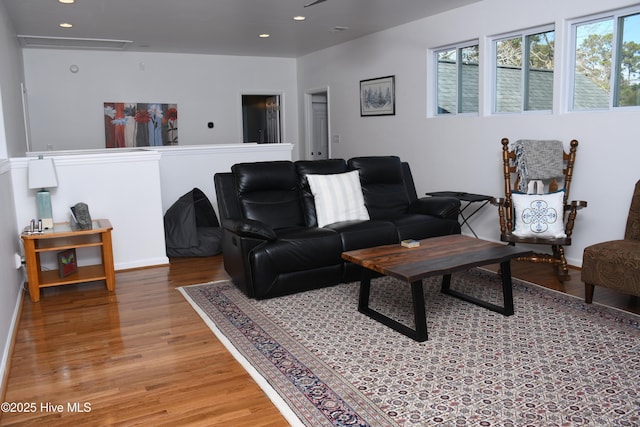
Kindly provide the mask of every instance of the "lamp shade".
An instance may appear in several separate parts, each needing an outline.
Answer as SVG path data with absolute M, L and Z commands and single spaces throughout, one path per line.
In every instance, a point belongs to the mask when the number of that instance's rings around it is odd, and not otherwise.
M 34 189 L 53 188 L 58 186 L 56 170 L 53 159 L 41 157 L 37 159 L 29 161 L 28 166 L 28 185 L 29 189 Z

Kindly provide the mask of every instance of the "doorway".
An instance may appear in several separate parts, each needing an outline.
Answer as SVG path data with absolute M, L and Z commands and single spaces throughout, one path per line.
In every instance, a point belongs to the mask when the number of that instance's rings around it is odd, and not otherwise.
M 242 95 L 243 140 L 244 142 L 257 143 L 281 143 L 281 118 L 280 95 L 252 95 Z
M 326 89 L 306 93 L 307 129 L 307 151 L 309 160 L 327 159 L 330 155 L 329 148 L 329 122 L 328 93 Z

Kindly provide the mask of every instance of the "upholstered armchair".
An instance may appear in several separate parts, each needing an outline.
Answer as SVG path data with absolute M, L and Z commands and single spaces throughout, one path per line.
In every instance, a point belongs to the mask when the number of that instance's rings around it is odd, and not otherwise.
M 632 295 L 640 296 L 640 180 L 635 186 L 625 230 L 624 239 L 599 243 L 589 246 L 584 249 L 581 278 L 585 285 L 585 303 L 592 303 L 595 285 L 602 286 Z

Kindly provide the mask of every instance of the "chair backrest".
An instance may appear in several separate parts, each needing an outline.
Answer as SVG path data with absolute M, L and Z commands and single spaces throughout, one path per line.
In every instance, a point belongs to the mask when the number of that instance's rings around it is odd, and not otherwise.
M 267 162 L 244 163 L 234 164 L 231 169 L 234 176 L 239 208 L 243 218 L 260 221 L 275 229 L 296 226 L 304 226 L 305 222 L 295 167 L 292 161 L 265 161 Z
M 407 212 L 411 202 L 404 176 L 405 169 L 398 156 L 368 156 L 366 157 L 355 157 L 348 160 L 348 167 L 352 170 L 358 170 L 365 203 L 371 219 L 380 219 L 395 218 Z
M 634 192 L 632 200 L 626 225 L 625 235 L 625 239 L 632 240 L 640 240 L 640 181 L 638 181 L 635 186 Z
M 512 195 L 513 192 L 517 192 L 520 184 L 516 164 L 516 154 L 515 150 L 510 150 L 509 145 L 509 141 L 506 137 L 501 140 L 502 147 L 503 171 L 505 193 L 506 219 L 505 217 L 504 229 L 500 230 L 503 234 L 508 230 L 512 230 L 514 225 L 513 221 L 514 217 Z M 562 171 L 563 175 L 560 181 L 555 178 L 550 180 L 546 192 L 554 192 L 560 190 L 564 190 L 563 202 L 566 207 L 569 197 L 570 189 L 578 144 L 578 140 L 571 140 L 569 152 L 563 151 L 563 167 Z M 501 228 L 504 226 L 501 220 Z

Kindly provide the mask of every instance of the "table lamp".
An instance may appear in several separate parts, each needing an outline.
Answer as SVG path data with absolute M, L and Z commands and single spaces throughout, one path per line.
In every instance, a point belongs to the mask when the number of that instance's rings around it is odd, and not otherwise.
M 53 159 L 49 158 L 46 159 L 39 155 L 38 159 L 29 161 L 28 166 L 28 183 L 29 189 L 41 189 L 36 194 L 38 219 L 42 220 L 42 224 L 44 229 L 53 228 L 52 208 L 50 194 L 47 189 L 57 187 L 57 178 L 56 171 Z

